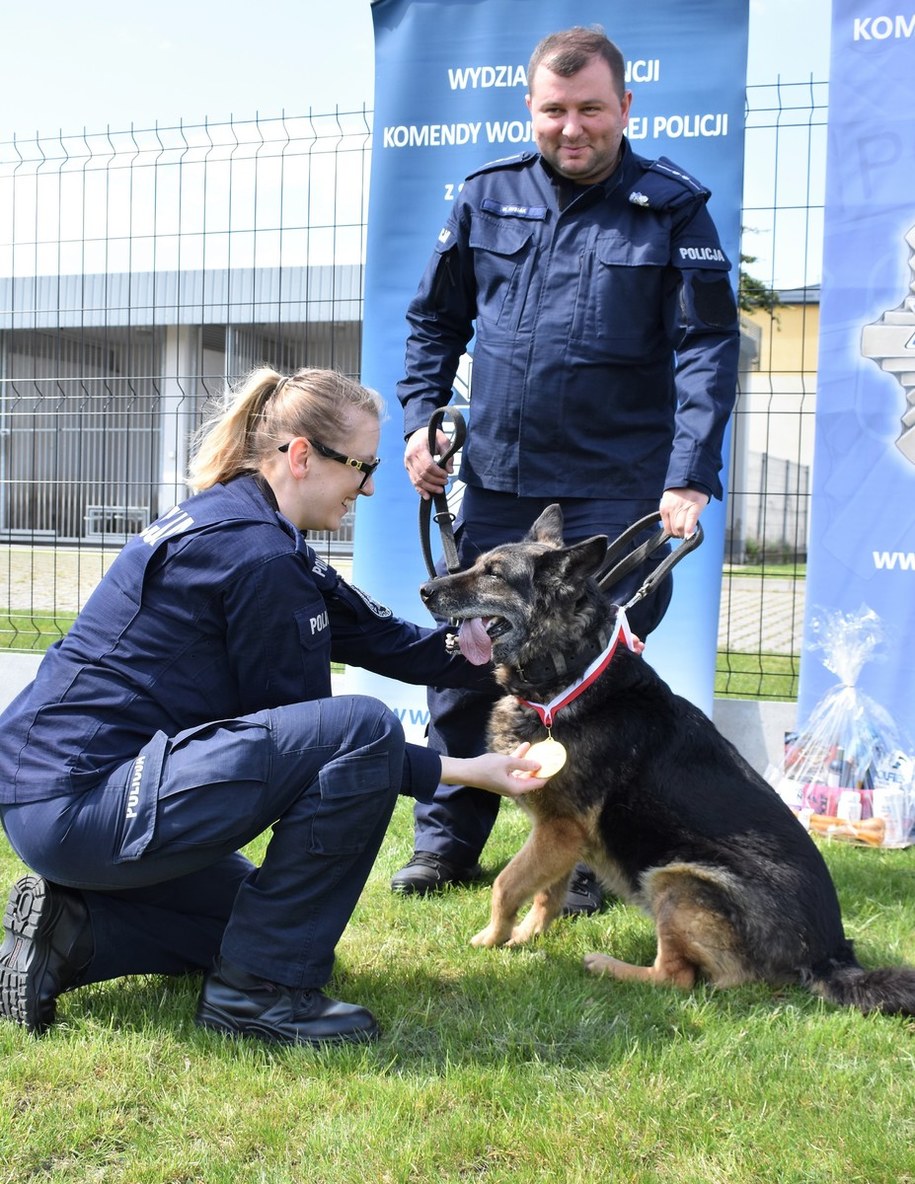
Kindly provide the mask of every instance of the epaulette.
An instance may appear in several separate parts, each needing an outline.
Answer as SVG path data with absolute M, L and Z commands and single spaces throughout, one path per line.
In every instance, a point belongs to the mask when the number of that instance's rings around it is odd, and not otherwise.
M 711 192 L 690 174 L 665 157 L 652 160 L 637 157 L 636 161 L 643 171 L 642 177 L 635 181 L 627 199 L 633 204 L 659 210 L 673 210 L 697 199 L 707 200 Z
M 536 158 L 538 153 L 526 152 L 490 161 L 475 169 L 467 175 L 467 179 L 482 174 L 502 169 L 518 167 Z

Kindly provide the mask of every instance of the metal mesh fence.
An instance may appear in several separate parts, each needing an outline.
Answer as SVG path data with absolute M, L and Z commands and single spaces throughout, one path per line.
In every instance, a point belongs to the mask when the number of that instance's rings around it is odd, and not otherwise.
M 731 697 L 796 699 L 804 613 L 805 571 L 816 399 L 817 339 L 825 183 L 827 84 L 810 80 L 747 88 L 741 290 L 747 295 L 746 275 L 752 275 L 775 300 L 750 311 L 744 330 L 754 349 L 741 377 L 732 425 L 727 508 L 728 546 L 722 586 L 716 692 Z
M 0 648 L 38 651 L 64 633 L 119 546 L 187 493 L 183 477 L 194 432 L 227 385 L 256 365 L 330 367 L 359 376 L 372 113 L 339 112 L 12 140 L 0 152 Z M 795 693 L 816 372 L 808 332 L 787 362 L 774 354 L 782 312 L 752 311 L 746 325 L 755 346 L 735 411 L 720 639 L 719 694 L 788 698 Z M 779 84 L 748 89 L 743 248 L 753 275 L 771 292 L 788 271 L 803 292 L 819 266 L 826 103 L 824 84 Z M 316 543 L 334 562 L 345 565 L 352 551 L 351 523 Z M 788 606 L 773 629 L 772 595 Z

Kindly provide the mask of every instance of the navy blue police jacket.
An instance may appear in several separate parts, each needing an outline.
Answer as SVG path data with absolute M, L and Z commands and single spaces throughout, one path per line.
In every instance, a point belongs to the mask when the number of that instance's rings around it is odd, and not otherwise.
M 726 257 L 706 205 L 710 191 L 670 161 L 639 158 L 624 138 L 620 164 L 608 180 L 585 188 L 562 210 L 550 168 L 538 154 L 525 154 L 492 163 L 467 177 L 409 309 L 405 375 L 396 392 L 404 408 L 405 436 L 426 425 L 433 410 L 450 402 L 457 365 L 473 335 L 470 416 L 460 475 L 467 484 L 523 496 L 597 497 L 656 503 L 665 488 L 691 487 L 721 497 L 722 436 L 735 399 L 740 326 Z
M 480 687 L 481 671 L 446 651 L 443 629 L 425 628 L 400 619 L 354 587 L 322 561 L 295 526 L 278 512 L 269 489 L 247 474 L 188 499 L 126 544 L 88 601 L 68 634 L 47 652 L 31 685 L 25 688 L 0 717 L 0 802 L 20 802 L 78 794 L 92 787 L 148 744 L 147 769 L 163 758 L 168 738 L 190 727 L 331 695 L 330 661 L 354 664 L 405 682 Z M 408 745 L 403 792 L 431 800 L 440 774 L 439 756 L 421 746 Z

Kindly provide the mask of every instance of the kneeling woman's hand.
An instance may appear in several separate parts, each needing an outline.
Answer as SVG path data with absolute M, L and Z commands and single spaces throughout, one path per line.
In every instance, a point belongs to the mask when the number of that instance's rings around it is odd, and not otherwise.
M 447 784 L 468 784 L 504 796 L 516 798 L 544 786 L 547 779 L 536 775 L 540 767 L 539 761 L 524 758 L 531 744 L 523 743 L 510 755 L 488 752 L 472 758 L 441 757 L 442 770 L 441 781 Z

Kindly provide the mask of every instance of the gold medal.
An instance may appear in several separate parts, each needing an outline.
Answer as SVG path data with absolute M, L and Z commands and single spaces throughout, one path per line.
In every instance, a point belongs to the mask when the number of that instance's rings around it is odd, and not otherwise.
M 566 762 L 567 756 L 565 747 L 559 742 L 549 736 L 544 740 L 532 745 L 525 755 L 525 759 L 539 761 L 540 769 L 533 776 L 541 778 L 547 778 L 552 776 L 562 768 Z

